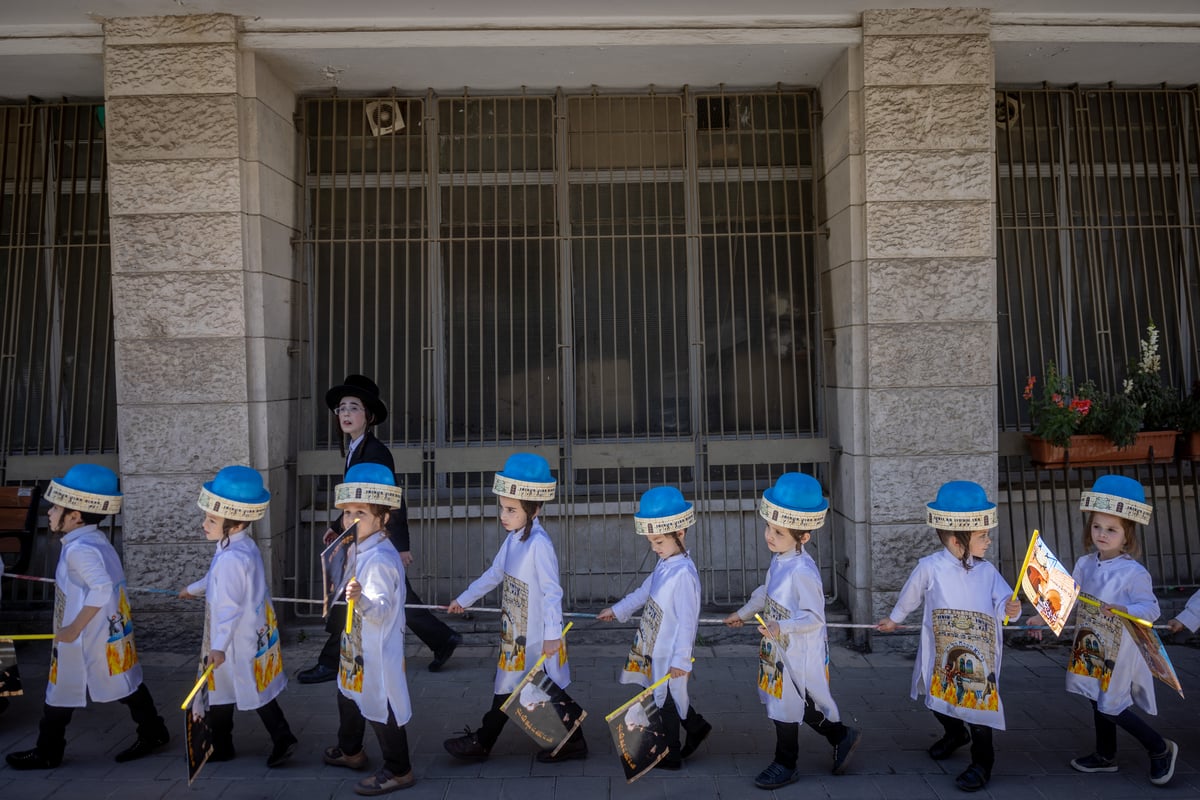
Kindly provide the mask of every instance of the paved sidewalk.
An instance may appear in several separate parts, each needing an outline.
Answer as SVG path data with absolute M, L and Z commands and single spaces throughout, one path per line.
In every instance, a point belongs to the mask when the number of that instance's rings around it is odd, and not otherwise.
M 930 712 L 907 698 L 913 658 L 900 653 L 861 654 L 837 644 L 830 650 L 833 691 L 846 721 L 862 728 L 865 735 L 846 776 L 829 775 L 830 749 L 816 734 L 802 730 L 801 781 L 771 794 L 755 789 L 751 778 L 772 760 L 774 732 L 755 694 L 757 640 L 750 630 L 703 629 L 696 653 L 695 704 L 716 730 L 680 772 L 654 772 L 631 786 L 625 783 L 602 716 L 633 694 L 615 681 L 633 632 L 583 623 L 572 635 L 573 696 L 591 713 L 584 726 L 592 755 L 586 760 L 546 766 L 534 761 L 535 745 L 510 725 L 487 762 L 475 765 L 454 761 L 442 750 L 442 740 L 478 722 L 490 699 L 495 658 L 494 633 L 471 633 L 442 673 L 427 672 L 428 650 L 412 646 L 407 668 L 415 715 L 408 728 L 417 785 L 399 795 L 407 799 L 567 798 L 573 800 L 609 798 L 963 798 L 952 780 L 967 764 L 965 753 L 940 764 L 924 752 L 941 731 Z M 180 702 L 191 681 L 193 657 L 154 651 L 142 654 L 148 685 L 176 737 L 164 753 L 120 766 L 111 757 L 131 741 L 133 726 L 121 704 L 94 705 L 75 714 L 64 765 L 46 773 L 18 773 L 0 763 L 0 797 L 24 800 L 116 797 L 126 800 L 201 796 L 227 798 L 350 798 L 359 774 L 321 764 L 320 752 L 333 742 L 337 722 L 333 683 L 305 687 L 294 680 L 280 700 L 301 744 L 291 764 L 271 771 L 264 766 L 269 741 L 254 713 L 236 715 L 237 760 L 207 766 L 193 788 L 186 785 Z M 1075 800 L 1079 798 L 1200 798 L 1200 734 L 1196 703 L 1200 701 L 1200 649 L 1175 644 L 1168 649 L 1191 700 L 1183 700 L 1159 683 L 1157 727 L 1181 746 L 1174 783 L 1162 790 L 1147 782 L 1148 760 L 1132 739 L 1121 733 L 1118 774 L 1083 775 L 1070 769 L 1069 759 L 1092 750 L 1091 710 L 1085 699 L 1063 692 L 1064 645 L 1037 650 L 1005 649 L 1001 685 L 1009 731 L 996 734 L 997 771 L 982 797 Z M 17 649 L 27 692 L 0 719 L 0 752 L 33 746 L 48 666 L 48 644 L 36 642 Z M 320 639 L 311 629 L 306 643 L 285 643 L 285 661 L 290 673 L 313 662 Z M 367 752 L 379 764 L 377 744 L 368 729 Z

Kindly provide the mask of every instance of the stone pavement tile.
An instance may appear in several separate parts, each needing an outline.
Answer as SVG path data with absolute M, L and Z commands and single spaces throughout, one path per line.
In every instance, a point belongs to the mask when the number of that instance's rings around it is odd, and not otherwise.
M 606 778 L 594 777 L 560 777 L 555 782 L 553 800 L 610 800 L 610 780 Z
M 483 767 L 487 762 L 467 762 L 454 759 L 443 751 L 439 754 L 426 751 L 418 752 L 414 750 L 410 755 L 416 771 L 419 776 L 427 776 L 431 778 L 442 778 L 452 781 L 462 781 L 478 778 Z
M 825 795 L 831 798 L 854 798 L 858 800 L 882 800 L 885 796 L 879 786 L 879 776 L 872 776 L 847 774 L 839 776 L 828 775 L 820 779 L 818 785 L 822 787 Z M 796 785 L 804 786 L 806 790 L 812 785 L 811 781 L 803 779 Z
M 923 775 L 886 775 L 873 778 L 883 800 L 924 800 L 933 796 L 933 790 Z
M 514 755 L 500 756 L 494 755 L 480 765 L 479 777 L 488 780 L 529 777 L 533 757 L 533 753 L 527 753 L 522 756 Z
M 699 750 L 685 761 L 684 771 L 688 776 L 703 777 L 711 777 L 721 775 L 735 775 L 740 774 L 736 760 L 734 756 L 722 753 L 714 753 L 709 750 L 709 745 L 707 741 Z
M 863 709 L 851 711 L 847 709 L 846 704 L 839 704 L 843 723 L 861 730 L 864 735 L 859 747 L 867 746 L 868 741 L 878 738 L 883 741 L 882 737 L 876 737 L 880 732 L 905 732 L 908 736 L 912 736 L 912 725 L 911 714 L 889 711 L 878 711 Z
M 551 798 L 554 794 L 555 778 L 526 778 L 524 779 L 506 779 L 498 782 L 499 790 L 497 797 L 501 800 L 533 800 L 533 798 Z
M 17 778 L 0 780 L 0 796 L 7 798 L 19 798 L 23 800 L 43 800 L 47 798 L 56 797 L 66 791 L 71 782 L 63 779 L 52 779 L 30 774 L 23 774 Z M 91 790 L 91 797 L 96 798 L 94 786 Z M 10 770 L 5 774 L 9 776 L 18 774 Z
M 598 752 L 589 743 L 589 755 L 587 759 L 575 760 L 552 764 L 542 763 L 533 758 L 528 769 L 529 777 L 547 777 L 560 779 L 567 777 L 584 777 L 586 761 L 598 758 L 616 758 L 604 752 Z

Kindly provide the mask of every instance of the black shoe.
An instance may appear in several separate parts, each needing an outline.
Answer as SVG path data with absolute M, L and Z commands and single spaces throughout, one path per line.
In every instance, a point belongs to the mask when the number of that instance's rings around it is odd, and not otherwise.
M 0 697 L 0 714 L 2 714 L 8 709 L 9 705 L 9 701 L 7 697 Z
M 585 759 L 588 754 L 588 748 L 585 740 L 581 737 L 570 739 L 553 755 L 551 749 L 542 750 L 537 753 L 536 760 L 541 763 L 557 763 L 574 759 Z
M 430 672 L 438 672 L 450 658 L 456 649 L 463 641 L 461 634 L 454 632 L 447 640 L 444 645 L 434 651 L 433 658 L 428 668 Z
M 313 684 L 326 682 L 334 680 L 337 676 L 337 669 L 319 663 L 313 667 L 306 670 L 301 671 L 296 675 L 301 684 Z
M 692 755 L 699 747 L 712 731 L 712 725 L 706 721 L 703 721 L 700 727 L 692 732 L 688 732 L 685 741 L 679 753 L 680 758 L 685 759 Z
M 463 736 L 448 739 L 444 741 L 443 746 L 449 754 L 462 760 L 471 761 L 482 761 L 488 758 L 491 749 L 483 746 L 480 741 L 477 733 L 467 728 Z
M 673 771 L 678 771 L 682 769 L 683 764 L 682 757 L 673 757 L 669 754 L 661 760 L 655 765 L 655 769 L 659 769 Z
M 144 739 L 139 736 L 131 746 L 117 754 L 114 760 L 118 763 L 123 763 L 141 758 L 148 755 L 169 742 L 170 737 L 167 730 L 164 726 L 158 733 L 149 738 Z
M 774 789 L 783 787 L 798 780 L 799 775 L 798 770 L 787 768 L 777 762 L 773 762 L 754 779 L 755 786 L 764 789 Z
M 990 779 L 990 771 L 976 764 L 970 764 L 968 768 L 955 779 L 955 785 L 961 790 L 967 792 L 974 792 L 983 789 L 987 784 Z
M 1167 747 L 1166 751 L 1159 755 L 1151 756 L 1151 763 L 1150 780 L 1153 785 L 1165 785 L 1171 781 L 1175 768 L 1178 751 L 1178 745 L 1173 740 L 1165 740 Z
M 947 733 L 940 739 L 933 744 L 928 750 L 929 756 L 935 760 L 944 760 L 950 757 L 956 751 L 960 748 L 969 744 L 971 740 L 968 732 L 965 731 L 960 734 L 955 734 Z
M 834 746 L 832 774 L 839 775 L 844 773 L 851 757 L 861 739 L 861 733 L 858 729 L 847 727 L 846 734 L 842 740 Z
M 289 760 L 293 754 L 298 744 L 298 740 L 291 733 L 281 738 L 273 744 L 273 748 L 266 762 L 268 768 L 272 768 L 281 766 Z
M 57 768 L 61 762 L 61 756 L 57 758 L 52 758 L 42 754 L 38 749 L 34 748 L 26 751 L 17 752 L 6 754 L 6 762 L 13 770 L 40 770 Z

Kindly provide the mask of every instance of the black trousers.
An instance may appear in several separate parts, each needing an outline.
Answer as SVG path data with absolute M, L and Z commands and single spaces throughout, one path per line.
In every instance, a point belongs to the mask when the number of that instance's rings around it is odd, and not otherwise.
M 426 609 L 405 608 L 406 625 L 429 649 L 435 652 L 445 647 L 455 631 Z M 331 669 L 337 669 L 340 657 L 341 635 L 345 629 L 347 608 L 345 604 L 339 604 L 331 607 L 329 616 L 326 620 L 325 630 L 330 634 L 318 658 L 319 663 Z M 405 575 L 406 604 L 423 605 L 423 602 L 415 592 Z
M 696 712 L 693 704 L 689 702 L 689 709 L 684 719 L 680 718 L 678 708 L 668 687 L 665 703 L 661 708 L 660 713 L 665 739 L 665 743 L 670 750 L 667 757 L 670 761 L 679 759 L 681 750 L 680 727 L 690 735 L 705 724 L 704 718 Z
M 43 716 L 39 724 L 39 734 L 36 745 L 37 751 L 49 759 L 60 759 L 65 751 L 66 741 L 65 735 L 66 729 L 73 716 L 74 708 L 55 706 L 44 704 Z M 158 715 L 153 699 L 143 682 L 134 692 L 118 701 L 129 709 L 132 719 L 137 724 L 137 738 L 149 740 L 159 738 L 166 730 L 165 721 Z
M 984 725 L 969 724 L 955 717 L 939 713 L 935 711 L 934 715 L 942 725 L 946 734 L 960 737 L 966 734 L 969 728 L 971 741 L 970 745 L 971 763 L 984 768 L 990 773 L 995 761 L 992 728 Z
M 210 705 L 208 716 L 209 725 L 212 732 L 213 746 L 216 751 L 231 751 L 233 747 L 232 733 L 234 726 L 234 712 L 237 705 L 231 704 Z M 255 710 L 274 743 L 294 737 L 277 699 L 273 700 Z
M 799 751 L 799 723 L 782 721 L 774 721 L 777 737 L 774 761 L 789 769 L 795 769 L 798 761 Z M 830 721 L 816 708 L 810 695 L 806 694 L 803 723 L 825 738 L 831 746 L 835 746 L 841 742 L 848 733 L 844 723 Z
M 476 733 L 482 746 L 490 751 L 499 737 L 509 718 L 500 708 L 508 698 L 508 694 L 495 694 L 493 698 L 492 707 L 484 714 L 480 727 Z M 583 740 L 583 727 L 579 726 L 568 739 L 569 742 L 578 742 Z
M 1099 711 L 1096 702 L 1092 700 L 1096 733 L 1096 752 L 1107 759 L 1113 759 L 1117 751 L 1116 730 L 1119 726 L 1139 741 L 1151 756 L 1162 755 L 1167 749 L 1166 740 L 1137 714 L 1132 707 L 1126 709 L 1118 715 L 1108 715 Z
M 370 722 L 379 743 L 385 767 L 395 775 L 403 776 L 412 770 L 410 758 L 406 729 L 397 723 L 394 713 L 389 703 L 387 723 Z M 355 755 L 362 751 L 366 721 L 356 703 L 339 691 L 337 696 L 339 717 L 338 740 L 338 747 L 344 754 Z

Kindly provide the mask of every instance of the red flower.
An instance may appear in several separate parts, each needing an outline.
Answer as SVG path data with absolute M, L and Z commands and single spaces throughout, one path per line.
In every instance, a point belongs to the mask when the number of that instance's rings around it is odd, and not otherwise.
M 1023 399 L 1028 400 L 1032 399 L 1033 389 L 1036 383 L 1036 376 L 1029 376 L 1023 395 Z
M 1070 402 L 1070 409 L 1080 414 L 1080 416 L 1087 416 L 1090 410 L 1092 404 L 1092 400 L 1075 398 Z
M 1052 400 L 1059 408 L 1063 407 L 1063 400 L 1062 395 L 1058 393 L 1054 393 L 1052 396 Z

